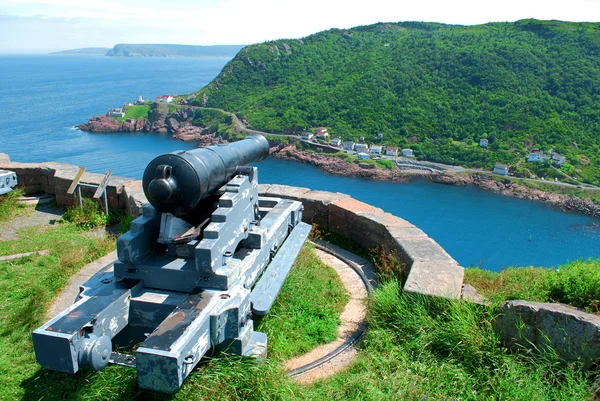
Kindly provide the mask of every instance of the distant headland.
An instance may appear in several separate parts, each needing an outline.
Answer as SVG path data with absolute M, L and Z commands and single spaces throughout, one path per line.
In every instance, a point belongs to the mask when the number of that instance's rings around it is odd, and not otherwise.
M 167 44 L 118 44 L 111 48 L 104 48 L 98 47 L 67 50 L 50 53 L 53 54 L 102 54 L 113 57 L 233 57 L 246 45 L 225 45 L 203 46 L 189 45 Z
M 58 51 L 50 53 L 51 54 L 105 54 L 110 50 L 112 50 L 110 48 L 98 47 L 90 47 L 88 48 L 83 48 L 67 50 Z

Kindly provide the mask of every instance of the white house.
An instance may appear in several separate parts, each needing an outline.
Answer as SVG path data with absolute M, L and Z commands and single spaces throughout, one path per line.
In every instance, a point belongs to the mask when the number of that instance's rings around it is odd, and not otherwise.
M 169 95 L 161 95 L 163 96 L 158 96 L 156 99 L 157 102 L 170 103 L 172 103 L 173 99 L 173 97 Z
M 405 157 L 414 157 L 413 149 L 402 149 L 402 151 L 401 155 Z
M 337 147 L 341 146 L 342 142 L 340 138 L 336 138 L 332 140 L 330 144 L 331 146 L 335 146 Z
M 355 150 L 355 142 L 351 141 L 346 141 L 348 142 L 344 142 L 342 147 L 343 147 L 344 150 L 348 150 L 351 151 Z
M 111 109 L 107 112 L 108 116 L 112 117 L 116 117 L 121 118 L 125 116 L 125 113 L 122 108 L 115 108 Z
M 319 132 L 316 134 L 316 138 L 319 139 L 325 139 L 329 137 L 329 133 L 327 132 Z
M 309 140 L 313 138 L 314 135 L 312 133 L 308 132 L 304 132 L 301 134 L 301 138 L 305 140 Z
M 504 164 L 496 163 L 494 167 L 493 173 L 504 176 L 508 175 L 508 166 Z
M 369 152 L 369 148 L 368 144 L 361 143 L 357 143 L 355 146 L 355 150 L 358 152 L 367 153 Z
M 358 155 L 357 156 L 361 159 L 370 159 L 370 155 L 368 153 L 360 152 L 356 154 Z
M 485 148 L 489 147 L 488 146 L 488 142 L 489 143 L 488 139 L 484 138 L 481 138 L 479 142 L 479 146 Z
M 385 155 L 389 156 L 393 156 L 396 157 L 398 154 L 398 148 L 396 147 L 386 147 L 385 154 Z
M 372 145 L 370 150 L 371 154 L 379 154 L 379 156 L 382 152 L 382 146 L 376 145 Z

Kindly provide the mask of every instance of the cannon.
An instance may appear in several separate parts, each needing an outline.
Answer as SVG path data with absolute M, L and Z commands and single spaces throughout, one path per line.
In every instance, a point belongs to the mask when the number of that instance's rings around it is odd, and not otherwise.
M 131 223 L 131 229 L 117 240 L 117 260 L 84 284 L 75 303 L 32 333 L 37 362 L 44 368 L 73 374 L 85 366 L 99 371 L 111 363 L 136 367 L 139 387 L 169 393 L 176 391 L 204 355 L 224 352 L 251 357 L 266 357 L 267 339 L 265 334 L 254 330 L 253 317 L 265 315 L 269 311 L 312 227 L 301 222 L 303 207 L 300 202 L 283 199 L 258 196 L 258 169 L 250 164 L 268 157 L 268 141 L 260 135 L 250 135 L 245 139 L 232 143 L 161 155 L 150 162 L 143 175 L 143 190 L 149 202 L 142 210 L 142 215 Z

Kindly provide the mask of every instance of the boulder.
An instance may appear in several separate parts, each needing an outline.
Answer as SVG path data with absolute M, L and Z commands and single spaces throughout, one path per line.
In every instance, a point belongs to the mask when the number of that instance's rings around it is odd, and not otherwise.
M 507 301 L 500 308 L 500 314 L 494 323 L 495 330 L 507 347 L 515 349 L 540 350 L 551 348 L 567 361 L 580 361 L 585 369 L 590 368 L 594 363 L 600 361 L 600 316 L 593 315 L 567 305 L 555 303 L 551 304 L 522 301 Z

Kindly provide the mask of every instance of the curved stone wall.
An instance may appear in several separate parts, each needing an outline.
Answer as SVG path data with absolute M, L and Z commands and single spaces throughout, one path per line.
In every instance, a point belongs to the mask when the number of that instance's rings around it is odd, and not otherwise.
M 413 224 L 380 209 L 356 200 L 345 194 L 316 191 L 304 188 L 276 185 L 261 185 L 259 189 L 261 195 L 266 196 L 285 198 L 301 201 L 305 208 L 303 216 L 304 222 L 317 224 L 322 228 L 346 237 L 365 249 L 371 249 L 381 245 L 385 251 L 396 253 L 406 267 L 404 274 L 407 278 L 404 287 L 406 291 L 451 298 L 460 298 L 463 279 L 464 269 L 433 240 Z M 68 206 L 75 203 L 75 196 L 66 193 L 78 170 L 77 166 L 52 162 L 44 163 L 24 163 L 10 162 L 7 155 L 0 155 L 0 168 L 11 170 L 17 173 L 19 184 L 27 194 L 42 192 L 54 194 L 58 204 Z M 110 210 L 124 210 L 134 217 L 141 214 L 141 209 L 147 202 L 142 190 L 141 181 L 112 176 L 107 187 Z M 85 173 L 81 181 L 93 184 L 99 184 L 103 178 L 102 174 Z M 94 190 L 84 187 L 84 196 L 91 196 Z

